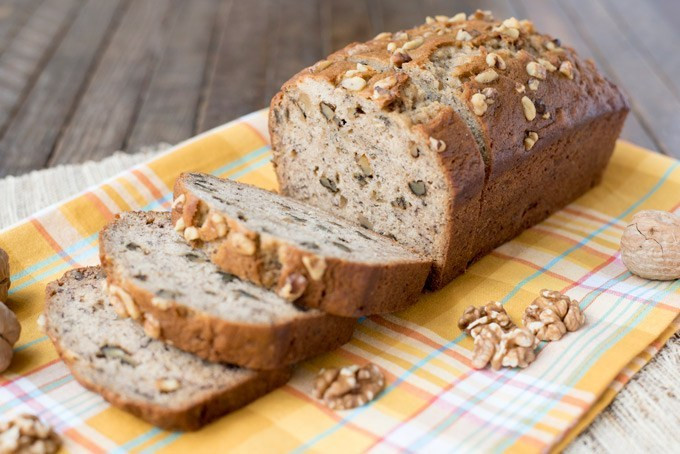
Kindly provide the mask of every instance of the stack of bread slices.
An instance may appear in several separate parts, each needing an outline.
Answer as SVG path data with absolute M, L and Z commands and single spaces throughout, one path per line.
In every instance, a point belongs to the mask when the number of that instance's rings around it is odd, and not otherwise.
M 271 391 L 289 380 L 294 364 L 339 347 L 351 338 L 357 317 L 402 309 L 415 302 L 430 272 L 431 262 L 389 239 L 319 209 L 269 191 L 204 174 L 183 174 L 176 182 L 172 212 L 128 212 L 120 214 L 99 233 L 101 266 L 72 270 L 46 288 L 45 330 L 77 380 L 113 404 L 165 429 L 192 430 Z

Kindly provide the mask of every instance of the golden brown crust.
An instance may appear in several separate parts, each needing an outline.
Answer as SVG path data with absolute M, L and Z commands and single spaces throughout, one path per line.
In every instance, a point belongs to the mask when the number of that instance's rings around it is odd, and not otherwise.
M 335 349 L 351 339 L 356 320 L 352 318 L 340 317 L 319 312 L 316 316 L 307 316 L 296 319 L 269 324 L 243 324 L 221 319 L 185 306 L 175 301 L 168 301 L 162 305 L 154 304 L 155 295 L 118 275 L 106 251 L 105 242 L 100 242 L 100 260 L 109 284 L 115 285 L 131 296 L 141 314 L 140 320 L 150 316 L 157 321 L 160 327 L 160 339 L 209 361 L 230 363 L 256 370 L 269 370 L 283 367 Z
M 130 413 L 162 429 L 187 431 L 196 430 L 217 418 L 241 407 L 287 382 L 291 375 L 291 369 L 288 368 L 257 372 L 250 381 L 244 382 L 235 387 L 209 395 L 189 403 L 181 408 L 169 408 L 158 405 L 153 405 L 128 398 L 89 380 L 78 372 L 72 355 L 67 354 L 55 332 L 48 325 L 46 331 L 59 355 L 79 383 L 86 388 L 100 395 L 114 406 Z M 77 271 L 84 273 L 99 273 L 99 267 L 89 267 L 70 271 L 56 281 L 49 284 L 46 288 L 46 295 L 45 312 L 47 313 L 53 295 L 56 291 L 55 287 L 62 285 L 68 278 L 70 273 Z
M 385 77 L 406 75 L 428 96 L 452 107 L 453 120 L 442 122 L 445 111 L 414 127 L 447 144 L 446 152 L 439 155 L 442 167 L 448 171 L 451 183 L 451 204 L 446 213 L 450 220 L 448 249 L 443 260 L 436 263 L 428 282 L 428 288 L 439 289 L 466 269 L 467 264 L 565 205 L 595 184 L 607 163 L 629 108 L 621 92 L 599 74 L 591 62 L 580 59 L 575 52 L 550 36 L 536 33 L 530 21 L 496 21 L 488 14 L 479 11 L 467 18 L 428 20 L 427 24 L 397 33 L 385 33 L 365 43 L 352 43 L 290 79 L 271 102 L 272 120 L 288 91 L 293 91 L 307 77 L 339 86 L 344 77 L 360 63 L 371 67 L 365 74 L 366 86 L 350 95 L 372 100 L 376 82 Z M 448 78 L 440 80 L 428 69 L 435 52 L 449 45 L 467 55 L 464 62 L 447 69 Z M 272 146 L 276 151 L 281 142 L 274 121 L 269 121 Z M 284 193 L 286 169 L 276 168 Z M 459 137 L 451 137 L 447 128 L 459 130 Z M 474 100 L 488 100 L 476 111 Z M 533 71 L 539 63 L 546 76 Z M 399 49 L 405 49 L 406 58 L 398 57 Z M 502 63 L 497 62 L 491 52 L 501 56 Z M 480 178 L 479 161 L 485 164 Z M 489 79 L 479 75 L 491 70 Z M 470 112 L 459 114 L 461 106 Z M 377 108 L 386 107 L 376 100 Z
M 199 210 L 208 212 L 206 219 L 215 213 L 227 220 L 228 232 L 224 237 L 216 238 L 204 228 L 199 228 L 199 235 L 208 234 L 191 243 L 196 247 L 207 247 L 211 254 L 211 261 L 225 271 L 264 287 L 277 289 L 279 294 L 289 280 L 301 277 L 307 282 L 302 294 L 293 298 L 296 306 L 320 309 L 328 313 L 343 317 L 355 317 L 401 310 L 416 302 L 421 292 L 430 268 L 430 262 L 420 259 L 409 260 L 388 264 L 359 263 L 331 257 L 318 257 L 280 238 L 252 231 L 237 219 L 229 218 L 204 201 L 200 201 L 185 185 L 186 175 L 182 175 L 176 180 L 174 192 L 175 200 L 185 200 L 173 207 L 172 220 L 174 224 L 181 218 L 187 228 L 196 224 L 196 214 Z M 253 252 L 243 253 L 236 249 L 232 235 L 239 235 L 253 242 Z M 319 266 L 319 276 L 314 275 L 313 265 Z M 445 121 L 452 120 L 451 116 L 441 119 Z

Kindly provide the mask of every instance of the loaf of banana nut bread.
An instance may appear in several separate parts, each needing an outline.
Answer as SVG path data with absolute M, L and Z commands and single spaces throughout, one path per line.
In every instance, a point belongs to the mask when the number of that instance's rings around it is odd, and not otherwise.
M 395 33 L 382 33 L 366 43 L 353 43 L 294 76 L 271 101 L 270 132 L 277 175 L 282 193 L 325 209 L 390 237 L 426 255 L 435 262 L 428 284 L 431 289 L 440 288 L 464 271 L 470 263 L 577 198 L 600 181 L 629 108 L 621 92 L 595 69 L 593 62 L 581 59 L 573 50 L 550 36 L 535 32 L 532 22 L 514 18 L 497 22 L 489 12 L 479 11 L 471 15 L 439 16 L 418 27 Z
M 129 318 L 119 318 L 104 291 L 105 276 L 99 266 L 68 271 L 62 278 L 48 285 L 46 290 L 45 329 L 60 355 L 79 383 L 100 394 L 113 405 L 136 415 L 152 424 L 166 429 L 194 430 L 222 415 L 245 405 L 286 382 L 291 374 L 290 368 L 268 371 L 253 371 L 226 364 L 211 363 L 148 336 L 140 326 Z
M 260 188 L 204 174 L 184 173 L 176 180 L 173 208 L 173 224 L 192 245 L 205 251 L 222 270 L 267 288 L 276 289 L 278 295 L 302 307 L 317 308 L 332 314 L 348 317 L 356 317 L 400 310 L 414 303 L 422 291 L 432 263 L 391 240 L 317 208 Z

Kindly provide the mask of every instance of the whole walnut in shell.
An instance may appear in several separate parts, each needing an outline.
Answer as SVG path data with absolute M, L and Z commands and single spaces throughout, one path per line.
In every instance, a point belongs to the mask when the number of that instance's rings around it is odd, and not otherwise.
M 7 301 L 9 286 L 10 288 L 10 277 L 9 262 L 9 258 L 6 252 L 0 247 L 0 302 L 5 302 Z
M 680 217 L 669 212 L 654 210 L 645 210 L 637 213 L 633 216 L 632 221 L 625 229 L 621 239 L 621 250 L 622 260 L 630 272 L 644 278 L 656 280 L 674 280 L 680 278 Z
M 6 370 L 10 365 L 13 354 L 13 346 L 19 338 L 21 331 L 21 327 L 15 315 L 4 303 L 0 302 L 0 372 Z

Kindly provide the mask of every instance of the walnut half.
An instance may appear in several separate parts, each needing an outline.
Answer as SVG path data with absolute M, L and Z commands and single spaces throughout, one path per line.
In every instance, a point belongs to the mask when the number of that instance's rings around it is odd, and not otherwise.
M 578 330 L 585 322 L 585 316 L 580 309 L 578 302 L 559 292 L 544 289 L 540 291 L 540 296 L 534 300 L 532 304 L 527 307 L 523 316 L 523 323 L 525 327 L 535 334 L 538 339 L 542 341 L 557 341 L 566 333 Z
M 495 370 L 505 367 L 516 367 L 525 368 L 534 361 L 535 357 L 534 349 L 537 342 L 535 337 L 529 330 L 522 328 L 515 328 L 506 332 L 495 322 L 482 327 L 475 337 L 472 363 L 474 368 L 482 370 L 488 363 Z
M 61 445 L 61 440 L 51 427 L 40 420 L 37 416 L 28 414 L 20 414 L 9 420 L 0 423 L 0 452 L 5 453 L 19 453 L 24 452 L 48 454 L 56 453 Z
M 492 323 L 496 323 L 504 330 L 510 329 L 514 325 L 504 308 L 499 302 L 492 301 L 484 306 L 478 307 L 471 306 L 467 308 L 461 317 L 458 322 L 458 327 L 462 330 L 474 337 L 483 327 Z
M 314 396 L 323 401 L 330 409 L 345 410 L 361 406 L 374 399 L 377 394 L 383 389 L 385 382 L 383 374 L 375 364 L 370 363 L 364 366 L 353 365 L 341 368 L 321 369 L 316 378 L 314 385 Z

